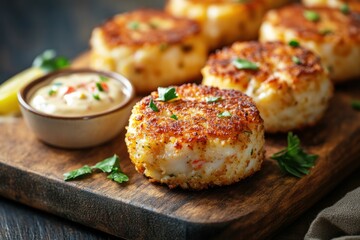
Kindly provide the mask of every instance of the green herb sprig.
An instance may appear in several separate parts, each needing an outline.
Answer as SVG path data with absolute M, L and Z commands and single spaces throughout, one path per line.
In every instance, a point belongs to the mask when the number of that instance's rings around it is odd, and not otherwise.
M 320 15 L 315 11 L 310 10 L 306 10 L 305 12 L 304 10 L 304 15 L 305 19 L 312 22 L 316 22 L 320 20 Z
M 277 161 L 282 171 L 286 172 L 296 177 L 300 178 L 305 175 L 309 174 L 309 169 L 313 167 L 318 156 L 305 153 L 300 145 L 300 139 L 295 135 L 291 132 L 289 132 L 287 137 L 287 141 L 288 145 L 285 149 L 279 152 L 274 154 L 271 158 Z
M 149 107 L 155 112 L 159 112 L 159 110 L 157 106 L 154 102 L 152 98 L 149 103 Z
M 232 116 L 230 112 L 229 111 L 225 111 L 223 112 L 218 114 L 217 117 L 221 118 L 225 118 L 230 117 Z
M 351 103 L 352 108 L 355 110 L 360 111 L 360 100 L 353 100 Z
M 249 70 L 258 70 L 259 68 L 259 67 L 256 63 L 243 59 L 239 58 L 232 60 L 232 63 L 236 68 L 240 70 L 244 69 Z
M 84 166 L 78 169 L 63 174 L 65 182 L 66 181 L 73 180 L 86 175 L 93 173 L 93 170 L 96 169 L 100 170 L 105 173 L 109 174 L 107 178 L 119 183 L 127 182 L 129 179 L 127 175 L 122 172 L 120 165 L 119 157 L 116 154 L 111 157 L 107 158 L 103 161 L 99 162 L 93 166 L 84 165 Z
M 56 52 L 53 50 L 46 50 L 35 58 L 32 65 L 36 67 L 40 68 L 47 72 L 51 72 L 57 70 L 62 69 L 69 66 L 70 65 L 70 61 L 66 58 L 61 56 L 57 56 Z
M 178 98 L 178 96 L 174 87 L 165 88 L 161 87 L 159 87 L 158 90 L 158 96 L 157 100 L 166 102 L 174 99 Z
M 223 98 L 219 96 L 216 97 L 206 97 L 205 99 L 207 103 L 214 103 L 219 101 Z

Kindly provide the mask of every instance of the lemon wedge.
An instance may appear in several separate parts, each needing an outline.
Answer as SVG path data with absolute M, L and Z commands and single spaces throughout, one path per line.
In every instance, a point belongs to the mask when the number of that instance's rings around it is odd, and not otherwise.
M 70 63 L 69 60 L 63 57 L 57 57 L 55 50 L 47 50 L 43 52 L 43 53 L 36 57 L 33 63 L 33 67 L 27 69 L 23 71 L 12 77 L 1 85 L 0 86 L 0 115 L 14 115 L 19 113 L 19 106 L 17 98 L 17 94 L 20 90 L 24 86 L 35 79 L 44 75 L 49 72 L 68 67 Z
M 19 106 L 17 98 L 17 94 L 21 88 L 33 80 L 47 73 L 41 69 L 37 67 L 32 67 L 27 69 L 12 77 L 1 85 L 0 86 L 0 114 L 3 115 L 17 114 L 19 111 Z

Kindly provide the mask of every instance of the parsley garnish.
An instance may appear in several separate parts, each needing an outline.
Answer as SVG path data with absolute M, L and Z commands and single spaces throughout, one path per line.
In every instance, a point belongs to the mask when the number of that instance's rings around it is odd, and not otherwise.
M 79 177 L 82 176 L 92 173 L 92 169 L 88 165 L 84 165 L 84 166 L 78 169 L 68 172 L 63 175 L 65 181 L 71 180 Z
M 149 106 L 154 112 L 158 112 L 159 110 L 155 103 L 154 104 L 153 99 L 151 99 L 149 105 Z
M 302 64 L 301 60 L 297 57 L 296 56 L 292 56 L 292 60 L 295 64 L 300 65 Z
M 350 8 L 348 4 L 345 3 L 340 6 L 340 11 L 344 14 L 348 14 L 350 12 Z
M 259 68 L 257 64 L 247 60 L 238 58 L 232 61 L 232 63 L 236 68 L 240 70 L 244 69 L 253 70 L 258 70 Z
M 174 119 L 177 120 L 178 120 L 178 117 L 174 114 L 173 114 L 169 117 Z
M 218 101 L 221 100 L 221 97 L 206 97 L 205 99 L 207 103 L 213 103 Z
M 288 44 L 292 47 L 299 47 L 300 45 L 300 43 L 296 40 L 291 40 L 291 42 L 290 40 Z
M 101 81 L 107 81 L 110 79 L 102 75 L 99 76 L 99 77 Z
M 353 100 L 351 104 L 352 108 L 355 110 L 360 111 L 360 100 Z
M 58 92 L 56 90 L 52 89 L 50 89 L 48 93 L 50 97 L 51 96 L 52 96 L 56 94 Z
M 97 82 L 96 81 L 96 86 L 99 91 L 101 92 L 105 91 L 104 90 L 102 86 L 101 83 Z
M 220 118 L 231 117 L 232 116 L 230 112 L 229 111 L 225 111 L 223 112 L 218 114 L 217 116 Z
M 139 29 L 140 25 L 139 22 L 134 21 L 132 22 L 131 22 L 126 26 L 130 29 L 135 30 Z
M 295 135 L 289 131 L 287 139 L 288 144 L 287 148 L 279 152 L 274 154 L 271 158 L 278 161 L 278 163 L 282 171 L 286 172 L 292 175 L 300 178 L 305 175 L 309 174 L 309 169 L 313 167 L 318 156 L 316 155 L 311 155 L 304 152 L 300 145 L 300 139 Z
M 65 181 L 72 180 L 81 176 L 83 176 L 87 174 L 91 174 L 93 169 L 98 169 L 104 172 L 105 173 L 110 173 L 107 178 L 111 179 L 119 183 L 126 182 L 129 180 L 128 176 L 124 174 L 121 170 L 119 160 L 119 158 L 116 154 L 111 157 L 107 158 L 104 160 L 91 167 L 87 165 L 84 166 L 80 168 L 64 174 L 64 179 Z
M 304 17 L 309 21 L 316 22 L 320 20 L 320 15 L 315 11 L 308 10 L 304 11 Z
M 159 97 L 156 99 L 160 101 L 165 101 L 165 102 L 169 101 L 173 99 L 176 99 L 178 96 L 174 87 L 167 88 L 159 87 L 158 89 L 158 93 Z
M 99 94 L 95 93 L 92 94 L 92 95 L 94 99 L 100 101 L 100 97 Z
M 322 35 L 327 35 L 332 33 L 334 32 L 330 29 L 323 29 L 319 30 L 319 33 Z
M 54 50 L 46 50 L 35 58 L 32 65 L 36 67 L 40 68 L 47 72 L 49 72 L 61 69 L 69 66 L 70 62 L 67 58 L 59 56 L 57 58 L 56 53 Z

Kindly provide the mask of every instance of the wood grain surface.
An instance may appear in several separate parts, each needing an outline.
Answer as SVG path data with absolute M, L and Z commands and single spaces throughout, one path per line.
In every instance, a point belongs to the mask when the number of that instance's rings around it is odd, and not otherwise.
M 146 178 L 136 172 L 129 160 L 124 140 L 124 132 L 111 142 L 95 148 L 83 150 L 63 150 L 49 146 L 37 140 L 27 128 L 21 118 L 3 119 L 0 125 L 1 132 L 0 137 L 0 182 L 0 194 L 6 197 L 118 236 L 131 239 L 197 239 L 207 237 L 222 239 L 236 239 L 265 238 L 281 226 L 290 222 L 311 206 L 360 165 L 356 158 L 360 156 L 360 114 L 352 109 L 350 103 L 352 98 L 360 95 L 359 84 L 351 83 L 337 91 L 329 109 L 321 122 L 315 127 L 304 130 L 298 133 L 306 150 L 320 156 L 316 165 L 309 175 L 301 179 L 285 176 L 274 161 L 268 158 L 275 152 L 286 146 L 286 135 L 269 135 L 266 142 L 267 158 L 261 171 L 252 177 L 232 186 L 211 189 L 198 192 L 191 192 L 178 189 L 170 190 L 165 186 L 149 183 Z M 115 153 L 121 156 L 123 170 L 130 176 L 130 182 L 122 185 L 106 180 L 106 175 L 97 174 L 79 181 L 65 182 L 61 179 L 63 173 L 86 164 L 93 164 Z

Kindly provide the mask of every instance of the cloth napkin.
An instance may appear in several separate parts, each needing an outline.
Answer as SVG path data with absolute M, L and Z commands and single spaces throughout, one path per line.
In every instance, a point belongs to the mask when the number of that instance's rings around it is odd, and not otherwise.
M 321 211 L 312 223 L 305 237 L 306 240 L 324 240 L 328 239 L 345 240 L 360 240 L 360 187 L 348 193 L 340 200 L 336 204 Z

